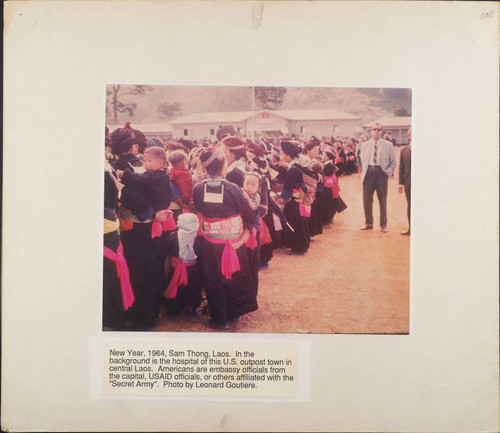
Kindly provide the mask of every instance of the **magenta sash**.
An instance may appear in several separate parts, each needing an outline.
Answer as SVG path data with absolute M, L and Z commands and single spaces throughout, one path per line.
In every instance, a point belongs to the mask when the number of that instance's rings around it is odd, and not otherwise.
M 257 238 L 257 231 L 256 227 L 253 227 L 252 232 L 249 238 L 246 243 L 247 248 L 251 249 L 255 249 L 258 245 Z
M 233 273 L 240 270 L 239 260 L 235 249 L 231 245 L 241 239 L 242 234 L 238 234 L 243 230 L 241 216 L 239 215 L 227 218 L 208 218 L 199 213 L 198 216 L 200 220 L 200 228 L 199 233 L 203 235 L 204 239 L 213 244 L 225 244 L 221 259 L 221 272 L 225 279 L 231 279 Z M 232 239 L 216 239 L 210 236 L 212 234 L 224 235 L 227 236 L 233 234 L 237 235 L 237 237 Z
M 235 249 L 230 245 L 233 243 L 238 241 L 241 236 L 235 239 L 221 240 L 216 239 L 203 235 L 204 239 L 211 243 L 216 244 L 224 244 L 225 246 L 222 254 L 221 263 L 221 272 L 225 279 L 232 279 L 232 274 L 240 270 L 240 266 L 238 257 Z
M 174 299 L 177 295 L 178 285 L 187 285 L 188 283 L 187 266 L 185 262 L 179 258 L 175 257 L 170 257 L 171 262 L 170 265 L 175 268 L 172 277 L 168 286 L 163 296 L 168 299 Z
M 338 180 L 337 176 L 335 174 L 331 177 L 333 178 L 332 193 L 333 197 L 335 198 L 339 197 L 339 193 L 340 189 L 339 187 Z
M 324 187 L 331 188 L 333 187 L 333 182 L 334 184 L 333 177 L 335 176 L 331 175 L 333 176 L 324 176 Z
M 176 229 L 177 227 L 177 225 L 173 216 L 172 214 L 167 220 L 163 222 L 163 230 L 166 231 L 171 231 Z
M 162 222 L 153 221 L 152 228 L 151 238 L 153 239 L 157 237 L 160 237 L 163 232 L 166 231 L 172 231 L 176 229 L 177 227 L 173 215 L 171 215 L 166 221 Z
M 331 189 L 333 198 L 335 198 L 339 196 L 339 192 L 340 190 L 337 177 L 335 174 L 331 176 L 324 176 L 324 187 L 327 188 Z
M 301 204 L 299 206 L 300 216 L 305 217 L 310 217 L 311 215 L 311 207 L 310 205 L 308 206 Z
M 128 267 L 125 259 L 123 255 L 123 248 L 120 242 L 116 253 L 109 248 L 104 246 L 104 257 L 114 261 L 116 265 L 117 275 L 120 280 L 122 295 L 122 299 L 124 310 L 128 310 L 135 300 L 130 282 L 129 273 Z

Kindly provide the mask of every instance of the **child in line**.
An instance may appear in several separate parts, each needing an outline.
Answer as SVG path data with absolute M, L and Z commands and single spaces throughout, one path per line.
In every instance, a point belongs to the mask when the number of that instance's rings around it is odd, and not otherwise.
M 193 186 L 193 178 L 188 168 L 188 157 L 184 151 L 180 150 L 176 150 L 169 154 L 168 160 L 171 166 L 170 171 L 170 177 L 173 183 L 179 190 L 181 196 L 172 202 L 172 209 L 175 222 L 176 222 L 180 214 L 187 211 L 193 210 L 193 202 L 192 198 Z
M 245 174 L 243 185 L 243 194 L 250 206 L 256 213 L 254 229 L 246 244 L 253 275 L 253 288 L 257 296 L 258 290 L 258 272 L 260 268 L 260 230 L 261 226 L 260 222 L 259 207 L 261 199 L 260 194 L 262 183 L 261 177 L 256 172 L 249 172 Z
M 200 306 L 202 298 L 201 292 L 202 286 L 201 268 L 198 262 L 200 255 L 200 241 L 197 237 L 199 226 L 199 221 L 197 216 L 192 213 L 185 213 L 180 215 L 177 222 L 178 230 L 170 233 L 162 243 L 159 251 L 161 260 L 168 260 L 167 266 L 168 272 L 167 278 L 168 284 L 164 296 L 166 300 L 167 310 L 167 316 L 172 319 L 183 313 L 190 317 L 196 316 L 196 309 Z

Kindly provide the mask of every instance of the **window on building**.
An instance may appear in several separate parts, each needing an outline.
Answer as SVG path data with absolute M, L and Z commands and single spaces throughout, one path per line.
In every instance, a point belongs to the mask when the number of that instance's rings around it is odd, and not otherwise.
M 210 129 L 210 135 L 215 135 L 215 129 L 211 128 L 213 129 Z
M 306 129 L 306 127 L 305 126 L 301 126 L 300 129 L 300 133 L 303 134 L 305 133 Z
M 186 136 L 188 136 L 188 129 L 184 129 L 183 131 L 183 135 Z

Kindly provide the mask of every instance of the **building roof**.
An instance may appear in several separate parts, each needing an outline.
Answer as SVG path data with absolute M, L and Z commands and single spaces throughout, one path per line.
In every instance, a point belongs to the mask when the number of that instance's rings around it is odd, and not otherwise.
M 371 127 L 375 123 L 380 123 L 383 127 L 388 129 L 393 128 L 410 127 L 412 123 L 412 116 L 396 116 L 394 117 L 384 117 L 376 119 L 367 123 L 363 124 L 363 127 Z
M 275 110 L 271 112 L 278 115 L 290 120 L 328 120 L 332 119 L 339 120 L 359 120 L 361 117 L 349 113 L 336 110 L 328 109 L 309 109 L 307 110 Z
M 282 117 L 289 120 L 344 120 L 348 119 L 357 120 L 361 118 L 352 114 L 336 110 L 320 109 L 313 109 L 311 110 L 267 110 L 251 111 L 229 112 L 216 112 L 196 113 L 178 118 L 172 121 L 172 125 L 198 123 L 217 123 L 221 124 L 226 123 L 242 122 L 255 115 L 265 112 Z
M 184 116 L 173 120 L 172 123 L 173 125 L 180 124 L 203 123 L 227 123 L 242 122 L 253 115 L 251 111 L 241 111 L 239 112 L 212 112 L 196 113 Z
M 145 133 L 172 132 L 172 123 L 160 123 L 148 124 L 132 123 L 131 121 L 131 127 Z M 108 124 L 108 126 L 110 133 L 119 128 L 123 128 L 125 124 L 113 125 Z

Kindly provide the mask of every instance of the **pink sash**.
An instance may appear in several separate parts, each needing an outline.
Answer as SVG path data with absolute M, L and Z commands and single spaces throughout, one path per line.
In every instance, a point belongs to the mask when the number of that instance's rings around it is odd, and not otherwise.
M 235 249 L 230 245 L 233 243 L 238 241 L 241 236 L 235 239 L 223 240 L 219 240 L 211 238 L 205 235 L 203 235 L 206 240 L 211 243 L 216 244 L 225 244 L 221 260 L 221 271 L 224 278 L 228 279 L 232 279 L 232 274 L 240 270 L 240 266 L 238 257 Z
M 249 238 L 246 243 L 247 248 L 251 249 L 255 249 L 258 245 L 257 238 L 257 229 L 254 227 L 253 226 L 252 232 Z
M 333 176 L 324 176 L 324 187 L 331 188 L 333 187 L 333 182 L 334 184 L 333 177 L 335 176 L 331 175 Z
M 339 193 L 340 189 L 338 183 L 338 179 L 336 175 L 335 174 L 331 176 L 324 176 L 324 187 L 327 188 L 331 189 L 333 198 L 339 197 Z
M 236 234 L 243 229 L 242 224 L 241 216 L 239 215 L 227 218 L 205 218 L 202 214 L 198 214 L 200 221 L 200 229 L 199 233 L 203 235 L 204 239 L 213 244 L 224 244 L 225 246 L 222 254 L 221 263 L 221 272 L 225 279 L 231 279 L 233 273 L 240 270 L 239 260 L 235 249 L 231 245 L 241 239 L 241 234 L 235 238 L 231 239 L 216 239 L 210 236 L 211 233 L 215 233 L 219 235 L 226 235 Z
M 311 207 L 310 205 L 308 206 L 301 204 L 299 206 L 300 216 L 305 217 L 310 217 L 311 215 Z
M 261 244 L 263 245 L 272 243 L 272 239 L 270 234 L 269 229 L 263 219 L 261 217 L 261 235 L 260 233 Z
M 104 246 L 104 257 L 114 261 L 116 265 L 117 275 L 120 280 L 122 295 L 122 300 L 124 309 L 127 310 L 133 305 L 135 299 L 130 282 L 129 276 L 129 272 L 127 264 L 125 259 L 123 255 L 123 248 L 120 242 L 116 253 L 109 248 Z
M 161 222 L 154 221 L 152 225 L 152 229 L 151 238 L 153 239 L 160 236 L 163 232 L 164 231 L 171 231 L 176 229 L 177 227 L 173 215 L 171 215 L 167 220 L 161 223 Z
M 332 194 L 334 198 L 337 198 L 339 195 L 340 187 L 339 189 L 338 179 L 336 175 L 334 174 L 332 177 L 333 182 L 332 189 Z
M 175 268 L 172 277 L 168 286 L 163 296 L 168 299 L 174 299 L 177 295 L 178 285 L 187 285 L 188 283 L 187 266 L 185 262 L 179 258 L 175 257 L 171 257 L 170 260 L 171 260 L 170 265 Z M 193 263 L 189 265 L 196 264 Z

